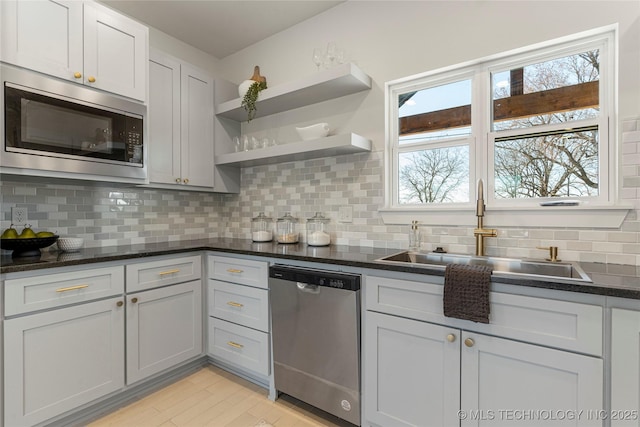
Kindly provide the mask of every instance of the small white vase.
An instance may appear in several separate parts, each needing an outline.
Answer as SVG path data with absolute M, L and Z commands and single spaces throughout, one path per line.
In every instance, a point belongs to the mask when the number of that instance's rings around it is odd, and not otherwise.
M 240 84 L 238 88 L 239 97 L 244 97 L 244 96 L 252 85 L 257 82 L 253 80 L 246 80 L 241 83 Z

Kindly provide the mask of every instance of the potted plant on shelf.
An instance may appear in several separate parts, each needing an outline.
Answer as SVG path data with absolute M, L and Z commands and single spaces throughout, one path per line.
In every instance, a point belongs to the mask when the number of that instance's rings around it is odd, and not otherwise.
M 260 92 L 267 88 L 266 78 L 260 75 L 260 71 L 259 66 L 255 66 L 253 76 L 249 79 L 240 84 L 239 89 L 240 96 L 242 97 L 241 105 L 247 112 L 247 121 L 250 122 L 255 117 L 256 111 L 256 103 Z

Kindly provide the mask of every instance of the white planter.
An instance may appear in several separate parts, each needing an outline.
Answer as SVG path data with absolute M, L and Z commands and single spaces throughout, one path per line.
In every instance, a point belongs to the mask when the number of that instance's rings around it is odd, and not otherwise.
M 241 83 L 240 84 L 238 88 L 239 97 L 244 97 L 244 96 L 252 85 L 257 82 L 253 80 L 246 80 Z

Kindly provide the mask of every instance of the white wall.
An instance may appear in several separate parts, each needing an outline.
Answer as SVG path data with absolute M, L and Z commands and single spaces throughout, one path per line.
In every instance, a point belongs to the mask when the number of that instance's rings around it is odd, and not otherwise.
M 217 75 L 221 73 L 219 65 L 220 61 L 216 58 L 196 48 L 170 36 L 152 27 L 149 27 L 149 43 L 151 48 L 156 48 L 166 53 L 182 60 L 211 73 L 213 75 Z
M 242 169 L 242 192 L 237 196 L 224 196 L 220 217 L 225 219 L 218 232 L 224 237 L 245 237 L 249 234 L 251 217 L 261 211 L 277 217 L 287 210 L 303 220 L 319 210 L 332 219 L 336 243 L 380 247 L 407 247 L 406 227 L 384 224 L 378 213 L 383 204 L 384 98 L 385 82 L 439 68 L 469 61 L 525 46 L 616 23 L 619 27 L 619 118 L 618 129 L 621 178 L 619 192 L 624 204 L 633 206 L 620 228 L 608 229 L 546 227 L 533 223 L 520 227 L 499 227 L 497 239 L 487 239 L 489 255 L 541 258 L 544 254 L 536 248 L 540 246 L 559 246 L 562 259 L 640 265 L 640 1 L 366 1 L 350 0 L 220 61 L 221 76 L 237 84 L 250 76 L 254 66 L 259 64 L 271 87 L 317 72 L 311 58 L 313 48 L 334 40 L 373 80 L 373 90 L 255 120 L 242 126 L 245 133 L 274 137 L 285 142 L 296 140 L 294 126 L 327 121 L 335 133 L 354 132 L 374 140 L 374 153 Z M 472 227 L 423 226 L 424 250 L 442 246 L 452 252 L 472 253 L 474 244 Z M 337 210 L 346 203 L 354 208 L 354 222 L 349 224 L 337 222 Z M 487 215 L 486 224 L 491 227 L 491 218 Z
M 640 9 L 640 1 L 628 1 L 362 1 L 350 0 L 319 15 L 223 59 L 220 64 L 222 75 L 228 80 L 238 83 L 250 76 L 254 65 L 259 65 L 269 84 L 274 86 L 315 72 L 316 68 L 311 59 L 313 48 L 333 40 L 346 49 L 349 57 L 374 79 L 374 89 L 362 99 L 345 98 L 345 102 L 360 102 L 357 112 L 340 120 L 338 126 L 348 126 L 353 131 L 373 139 L 377 150 L 382 150 L 384 139 L 384 82 L 458 63 L 614 23 L 620 23 L 620 118 L 640 116 Z M 287 125 L 296 119 L 289 114 L 289 120 L 277 115 L 267 124 L 259 120 L 246 128 L 246 132 Z M 298 117 L 301 121 L 340 110 L 340 103 L 332 103 L 330 109 L 313 109 L 313 114 Z M 295 136 L 289 133 L 284 138 Z

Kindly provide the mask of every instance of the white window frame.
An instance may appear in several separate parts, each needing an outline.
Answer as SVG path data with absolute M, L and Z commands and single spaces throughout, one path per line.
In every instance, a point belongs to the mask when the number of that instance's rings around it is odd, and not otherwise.
M 447 209 L 452 206 L 463 207 L 468 207 L 472 205 L 473 192 L 472 188 L 475 181 L 475 161 L 476 155 L 475 142 L 478 136 L 473 133 L 474 129 L 472 125 L 470 135 L 465 136 L 441 138 L 435 141 L 404 144 L 393 144 L 389 147 L 392 160 L 389 165 L 391 176 L 398 176 L 399 157 L 400 153 L 413 152 L 422 149 L 432 149 L 469 145 L 469 189 L 470 200 L 465 203 L 446 203 L 429 205 L 429 209 Z M 421 90 L 466 80 L 471 80 L 472 90 L 471 96 L 472 101 L 476 95 L 474 92 L 476 85 L 474 81 L 476 77 L 471 69 L 462 69 L 457 72 L 432 75 L 427 75 L 407 85 L 399 85 L 393 89 L 393 101 L 395 105 L 395 119 L 392 123 L 394 135 L 399 135 L 398 104 L 399 95 L 417 90 Z M 399 179 L 392 179 L 392 193 L 397 206 L 399 195 Z M 423 209 L 425 205 L 401 205 L 405 208 L 412 209 Z M 475 117 L 472 109 L 472 124 Z
M 475 219 L 477 179 L 482 179 L 485 187 L 486 223 L 497 226 L 598 227 L 619 227 L 630 207 L 620 205 L 618 197 L 618 184 L 620 180 L 617 128 L 617 56 L 618 26 L 615 24 L 476 60 L 388 82 L 385 86 L 386 139 L 385 144 L 385 206 L 379 210 L 385 224 L 408 224 L 414 219 L 426 225 L 474 225 Z M 553 129 L 555 125 L 526 129 L 491 132 L 492 116 L 491 73 L 536 63 L 598 48 L 600 52 L 599 115 L 597 119 L 570 123 L 573 129 L 586 124 L 598 124 L 599 134 L 599 193 L 597 197 L 583 198 L 578 206 L 542 207 L 538 204 L 544 199 L 498 199 L 494 198 L 493 171 L 493 148 L 495 138 L 515 134 L 524 134 Z M 406 150 L 398 142 L 398 95 L 469 78 L 472 82 L 472 129 L 469 137 L 442 140 L 428 146 L 434 148 L 455 141 L 468 140 L 470 157 L 469 173 L 470 187 L 470 203 L 449 203 L 414 205 L 399 205 L 399 188 L 398 153 Z M 567 128 L 561 124 L 555 128 Z

